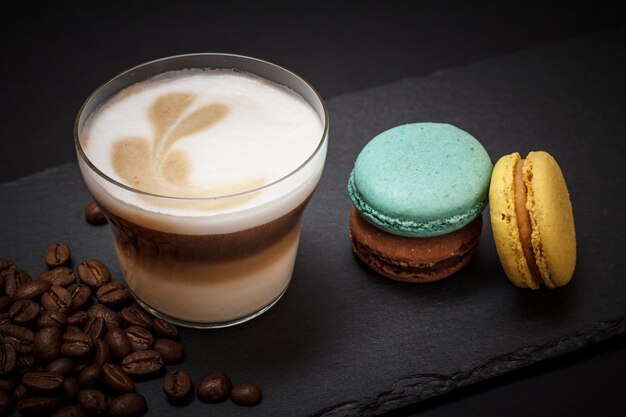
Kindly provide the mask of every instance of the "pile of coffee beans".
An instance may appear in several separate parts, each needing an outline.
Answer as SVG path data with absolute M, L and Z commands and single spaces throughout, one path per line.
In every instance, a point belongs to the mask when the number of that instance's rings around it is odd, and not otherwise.
M 50 244 L 43 256 L 49 269 L 34 281 L 29 274 L 11 261 L 0 259 L 0 416 L 9 415 L 15 408 L 23 416 L 94 416 L 131 417 L 144 415 L 148 408 L 147 400 L 136 390 L 136 382 L 164 375 L 167 365 L 181 364 L 185 357 L 177 327 L 161 318 L 154 318 L 141 309 L 130 304 L 130 293 L 123 284 L 112 281 L 108 266 L 94 259 L 77 264 L 76 272 L 70 267 L 71 253 L 68 244 Z M 237 405 L 257 405 L 262 397 L 260 388 L 254 383 L 231 384 L 229 377 L 222 373 L 213 373 L 206 377 L 197 388 L 198 399 L 205 402 L 216 402 L 230 398 Z M 165 374 L 162 388 L 168 400 L 176 404 L 188 403 L 193 397 L 193 383 L 189 374 L 182 369 Z

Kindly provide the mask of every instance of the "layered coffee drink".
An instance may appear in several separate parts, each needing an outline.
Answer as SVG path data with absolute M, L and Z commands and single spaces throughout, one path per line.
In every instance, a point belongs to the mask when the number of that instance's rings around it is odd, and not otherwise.
M 170 58 L 140 67 L 153 66 L 141 80 L 137 74 L 145 71 L 129 71 L 101 87 L 86 103 L 77 122 L 76 143 L 82 175 L 91 193 L 111 223 L 115 247 L 128 287 L 143 306 L 179 324 L 200 327 L 219 327 L 244 321 L 261 313 L 274 304 L 287 288 L 292 275 L 300 234 L 301 216 L 321 176 L 327 148 L 327 118 L 322 102 L 311 87 L 294 74 L 265 62 L 243 57 L 225 56 L 216 67 L 215 55 L 205 54 L 192 61 L 186 56 Z M 196 66 L 209 61 L 205 69 Z M 195 65 L 184 68 L 190 61 Z

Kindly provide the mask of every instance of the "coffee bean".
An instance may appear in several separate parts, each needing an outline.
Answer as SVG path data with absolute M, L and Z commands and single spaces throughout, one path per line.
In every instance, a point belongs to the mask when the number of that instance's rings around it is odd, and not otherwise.
M 109 415 L 112 417 L 139 417 L 146 413 L 148 408 L 145 397 L 140 394 L 134 393 L 128 393 L 115 398 L 111 402 L 109 406 Z
M 11 345 L 7 343 L 3 343 L 0 347 L 0 375 L 6 375 L 11 373 L 15 368 L 17 360 L 17 355 L 15 349 Z
M 9 296 L 5 295 L 0 295 L 0 312 L 7 312 L 11 306 L 13 302 L 13 301 Z
M 62 330 L 56 327 L 44 327 L 35 334 L 32 351 L 34 359 L 41 364 L 46 364 L 58 358 L 61 350 L 62 340 Z
M 168 400 L 177 404 L 188 402 L 193 397 L 193 386 L 190 374 L 183 370 L 169 372 L 165 377 L 163 383 L 163 389 Z
M 41 275 L 38 280 L 47 281 L 54 285 L 58 285 L 63 287 L 67 287 L 72 284 L 76 282 L 76 277 L 72 269 L 68 267 L 62 266 L 50 270 L 45 272 Z
M 9 316 L 12 322 L 17 325 L 26 325 L 31 323 L 35 321 L 38 317 L 41 309 L 40 305 L 31 300 L 19 300 L 14 302 L 9 311 Z
M 0 324 L 0 342 L 10 344 L 18 353 L 30 353 L 32 350 L 32 346 L 34 339 L 34 333 L 26 327 L 3 323 L 4 324 Z
M 33 281 L 27 282 L 23 284 L 18 288 L 16 290 L 13 298 L 16 300 L 34 299 L 40 296 L 48 290 L 52 286 L 51 282 L 44 280 L 37 279 Z
M 172 365 L 177 364 L 183 361 L 185 356 L 184 350 L 180 344 L 172 340 L 168 339 L 157 339 L 153 345 L 152 349 L 160 353 L 163 358 L 166 365 Z
M 127 301 L 129 297 L 129 292 L 127 288 L 122 284 L 117 282 L 109 282 L 98 289 L 96 293 L 96 297 L 99 302 L 109 307 L 113 307 L 121 305 Z
M 109 330 L 105 336 L 105 340 L 109 346 L 111 355 L 114 359 L 120 360 L 132 352 L 132 348 L 125 331 L 119 328 L 114 328 Z
M 0 391 L 8 393 L 12 392 L 18 384 L 19 382 L 15 376 L 0 376 Z
M 62 357 L 52 361 L 46 366 L 45 370 L 59 373 L 63 375 L 69 374 L 74 368 L 75 364 L 73 360 L 69 358 Z
M 101 339 L 97 339 L 94 343 L 94 355 L 93 362 L 101 366 L 108 362 L 110 358 L 110 349 L 109 345 L 106 341 Z
M 220 402 L 225 400 L 229 397 L 232 386 L 229 376 L 221 372 L 216 372 L 207 375 L 197 387 L 197 395 L 200 400 L 204 402 Z
M 253 406 L 257 404 L 261 401 L 262 397 L 262 392 L 260 388 L 256 383 L 247 382 L 233 385 L 230 397 L 233 402 L 239 405 L 248 406 Z
M 109 329 L 121 326 L 121 320 L 119 316 L 113 311 L 104 305 L 102 304 L 95 304 L 88 309 L 87 313 L 89 317 L 99 317 L 103 318 L 106 324 L 107 329 Z
M 90 224 L 95 225 L 99 225 L 106 224 L 107 220 L 100 208 L 95 201 L 93 201 L 87 205 L 85 209 L 85 220 Z
M 0 273 L 5 270 L 12 266 L 16 266 L 15 265 L 12 261 L 4 259 L 0 259 Z
M 6 416 L 10 415 L 14 404 L 13 397 L 9 394 L 5 392 L 1 391 L 0 392 L 0 416 Z
M 102 416 L 106 415 L 107 409 L 107 398 L 104 392 L 100 390 L 96 389 L 88 389 L 86 390 L 82 390 L 78 393 L 77 400 L 78 404 L 81 408 L 87 415 L 94 416 Z
M 82 330 L 94 340 L 103 338 L 107 330 L 105 320 L 101 317 L 90 317 Z
M 77 326 L 68 325 L 65 330 L 65 333 L 71 333 L 82 332 L 82 328 L 81 328 Z
M 60 373 L 48 371 L 32 371 L 25 373 L 22 377 L 22 384 L 31 392 L 41 395 L 52 395 L 59 394 L 62 390 L 64 378 Z
M 91 300 L 91 289 L 83 284 L 75 283 L 67 287 L 67 288 L 71 296 L 72 302 L 72 309 L 77 310 L 85 307 L 87 303 Z
M 59 398 L 49 397 L 27 397 L 18 401 L 16 407 L 19 413 L 24 416 L 36 416 L 38 417 L 52 414 L 59 406 L 60 402 Z
M 17 289 L 22 285 L 33 280 L 26 271 L 14 266 L 11 266 L 3 271 L 1 275 L 2 275 L 4 283 L 5 290 L 5 294 L 10 297 L 13 298 Z
M 112 391 L 117 394 L 122 394 L 132 392 L 135 390 L 135 384 L 122 368 L 113 364 L 106 364 L 102 366 L 104 380 L 107 386 Z
M 63 388 L 63 392 L 62 396 L 65 402 L 72 403 L 76 401 L 80 388 L 78 380 L 78 377 L 74 376 L 70 376 L 65 378 Z
M 35 361 L 33 355 L 21 355 L 17 357 L 15 372 L 22 374 L 31 371 L 35 369 Z
M 111 277 L 109 269 L 101 261 L 94 259 L 79 263 L 77 270 L 78 275 L 81 281 L 92 289 L 97 289 L 101 287 L 105 284 L 111 281 Z
M 76 311 L 68 317 L 67 318 L 67 324 L 73 326 L 79 327 L 82 328 L 87 322 L 89 318 L 89 317 L 85 311 Z
M 72 297 L 70 292 L 66 288 L 56 285 L 52 285 L 48 291 L 42 295 L 41 302 L 44 308 L 49 311 L 57 311 L 63 313 L 67 313 L 72 307 Z
M 158 352 L 151 350 L 143 350 L 139 351 L 133 352 L 126 356 L 122 361 L 122 369 L 128 374 L 132 376 L 145 377 L 152 376 L 160 372 L 164 366 L 164 360 Z
M 160 318 L 155 318 L 152 323 L 152 327 L 155 334 L 160 337 L 168 338 L 172 339 L 178 337 L 178 330 L 176 326 L 169 322 Z
M 92 364 L 82 369 L 79 374 L 79 385 L 82 389 L 95 388 L 99 383 L 101 379 L 102 373 L 102 367 L 97 364 Z
M 91 352 L 93 348 L 93 339 L 83 332 L 80 331 L 76 332 L 67 332 L 62 335 L 63 342 L 61 348 L 61 353 L 65 356 L 74 358 L 84 356 Z
M 71 406 L 67 406 L 63 407 L 55 412 L 53 413 L 51 417 L 85 417 L 85 414 L 82 409 L 78 406 L 74 405 L 69 405 Z
M 151 348 L 154 342 L 153 335 L 149 331 L 142 327 L 138 326 L 130 326 L 125 332 L 130 344 L 133 351 L 137 351 L 146 350 Z
M 41 329 L 47 327 L 55 327 L 60 329 L 64 329 L 67 325 L 67 316 L 63 313 L 44 310 L 40 314 L 36 324 L 37 329 Z
M 147 328 L 151 326 L 152 321 L 148 315 L 142 311 L 136 308 L 132 307 L 126 307 L 121 310 L 120 315 L 122 320 L 129 326 L 138 326 Z
M 63 243 L 55 243 L 48 246 L 44 253 L 44 260 L 49 268 L 53 268 L 65 265 L 69 262 L 71 255 L 69 246 Z

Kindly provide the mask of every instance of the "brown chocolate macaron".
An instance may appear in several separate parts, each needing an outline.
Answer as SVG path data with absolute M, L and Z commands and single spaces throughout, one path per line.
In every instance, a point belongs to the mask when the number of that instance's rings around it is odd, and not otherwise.
M 374 226 L 362 218 L 353 205 L 350 214 L 350 240 L 354 253 L 367 265 L 375 271 L 391 279 L 404 282 L 423 283 L 435 281 L 448 277 L 461 269 L 471 260 L 477 249 L 482 227 L 482 219 L 481 215 L 465 226 L 453 232 L 438 236 L 423 238 L 406 237 L 390 234 Z

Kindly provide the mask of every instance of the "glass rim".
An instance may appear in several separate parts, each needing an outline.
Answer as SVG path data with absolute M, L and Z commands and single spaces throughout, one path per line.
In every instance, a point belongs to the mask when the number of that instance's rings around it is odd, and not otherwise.
M 320 151 L 327 140 L 329 125 L 329 119 L 328 110 L 324 101 L 318 91 L 305 79 L 291 70 L 268 61 L 243 55 L 224 53 L 194 53 L 174 55 L 152 60 L 132 67 L 117 74 L 100 85 L 92 92 L 82 104 L 75 119 L 74 128 L 74 141 L 75 147 L 80 157 L 93 172 L 111 184 L 131 192 L 154 198 L 187 201 L 224 200 L 249 195 L 267 189 L 284 181 L 291 177 L 308 165 Z M 183 197 L 157 194 L 134 188 L 114 179 L 100 170 L 89 158 L 84 151 L 79 137 L 80 121 L 87 106 L 98 94 L 112 83 L 132 72 L 145 67 L 182 58 L 201 56 L 212 56 L 246 60 L 254 62 L 271 67 L 294 77 L 313 92 L 323 110 L 323 131 L 316 147 L 303 163 L 285 175 L 265 185 L 236 193 L 223 195 L 203 197 Z M 268 80 L 287 88 L 292 89 L 276 81 Z M 234 67 L 223 66 L 214 68 L 227 68 L 238 69 Z M 265 78 L 251 71 L 243 71 Z M 145 81 L 149 77 L 135 82 Z M 115 94 L 124 89 L 119 89 Z M 302 97 L 310 105 L 306 99 Z M 298 95 L 303 96 L 297 92 Z

